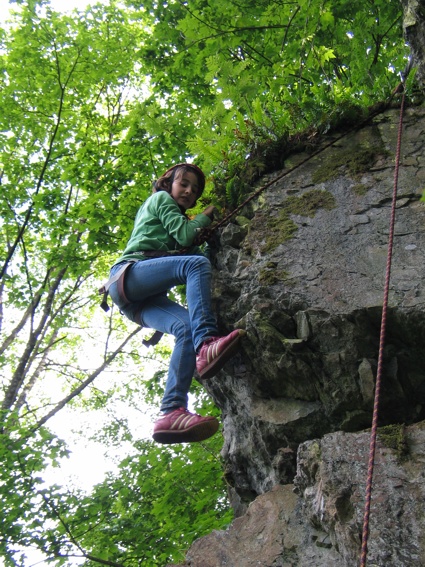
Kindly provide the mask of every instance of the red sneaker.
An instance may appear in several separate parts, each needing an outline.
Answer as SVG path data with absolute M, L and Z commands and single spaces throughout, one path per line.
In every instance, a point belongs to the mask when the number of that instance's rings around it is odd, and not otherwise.
M 239 342 L 241 337 L 246 334 L 245 330 L 238 329 L 223 337 L 214 337 L 206 340 L 202 345 L 196 360 L 196 368 L 201 378 L 208 379 L 215 375 L 234 354 L 237 350 Z
M 219 425 L 218 420 L 213 416 L 205 417 L 191 413 L 186 409 L 182 407 L 167 414 L 156 421 L 154 425 L 154 429 L 153 438 L 156 442 L 166 444 L 196 442 L 202 441 L 212 436 L 217 432 Z

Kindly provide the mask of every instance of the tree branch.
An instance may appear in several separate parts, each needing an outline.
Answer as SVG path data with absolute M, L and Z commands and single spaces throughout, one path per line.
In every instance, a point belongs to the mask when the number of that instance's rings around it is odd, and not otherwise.
M 107 357 L 102 365 L 98 367 L 95 371 L 91 373 L 85 381 L 57 404 L 53 410 L 39 420 L 32 429 L 32 431 L 36 431 L 38 429 L 57 413 L 70 401 L 81 393 L 86 387 L 92 383 L 99 374 L 105 370 L 110 363 L 120 354 L 126 345 L 135 335 L 141 331 L 142 327 L 138 327 L 129 335 L 127 337 L 116 350 Z
M 28 363 L 36 346 L 39 335 L 43 330 L 51 310 L 55 294 L 66 272 L 67 268 L 63 268 L 58 274 L 50 288 L 46 300 L 40 322 L 36 329 L 31 332 L 25 349 L 21 357 L 18 365 L 6 390 L 4 399 L 1 407 L 6 410 L 11 409 L 17 397 L 24 380 Z
M 61 122 L 65 96 L 65 89 L 71 77 L 75 70 L 81 54 L 78 52 L 77 56 L 72 66 L 69 74 L 63 87 L 61 84 L 60 79 L 60 67 L 58 67 L 58 79 L 60 91 L 57 114 L 57 118 L 51 134 L 45 158 L 38 178 L 34 195 L 38 195 L 42 185 L 46 171 L 50 162 L 53 151 L 54 143 L 58 134 Z M 0 281 L 4 276 L 9 264 L 15 253 L 17 247 L 23 236 L 32 215 L 34 204 L 34 200 L 30 205 L 24 217 L 24 220 L 13 243 L 10 248 L 0 271 Z M 55 54 L 57 57 L 57 53 L 55 50 Z

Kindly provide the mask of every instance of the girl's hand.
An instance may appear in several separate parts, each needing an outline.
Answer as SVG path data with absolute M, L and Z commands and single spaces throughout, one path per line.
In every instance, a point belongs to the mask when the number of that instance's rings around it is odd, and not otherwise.
M 209 228 L 203 228 L 197 235 L 194 241 L 194 245 L 200 246 L 202 244 L 206 242 L 211 238 L 212 234 L 212 230 Z
M 201 213 L 211 218 L 212 221 L 214 217 L 215 207 L 212 205 L 209 206 Z

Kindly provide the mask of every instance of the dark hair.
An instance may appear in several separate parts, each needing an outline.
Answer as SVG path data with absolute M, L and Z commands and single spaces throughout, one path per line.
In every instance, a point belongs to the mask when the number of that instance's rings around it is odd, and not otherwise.
M 199 167 L 193 164 L 181 163 L 173 166 L 166 171 L 153 185 L 153 192 L 164 191 L 171 193 L 172 185 L 176 175 L 180 172 L 184 173 L 187 171 L 194 173 L 197 177 L 198 181 L 198 190 L 197 199 L 201 196 L 205 186 L 205 175 Z

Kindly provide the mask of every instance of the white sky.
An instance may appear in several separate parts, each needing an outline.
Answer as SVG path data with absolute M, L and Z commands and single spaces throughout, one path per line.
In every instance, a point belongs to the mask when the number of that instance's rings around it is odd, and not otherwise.
M 76 8 L 76 9 L 83 10 L 87 6 L 92 4 L 101 3 L 107 4 L 109 0 L 50 0 L 50 4 L 55 11 L 62 12 L 69 12 Z M 0 0 L 0 22 L 4 22 L 7 18 L 9 14 L 10 7 L 13 10 L 19 7 L 15 4 L 9 3 L 8 0 Z

